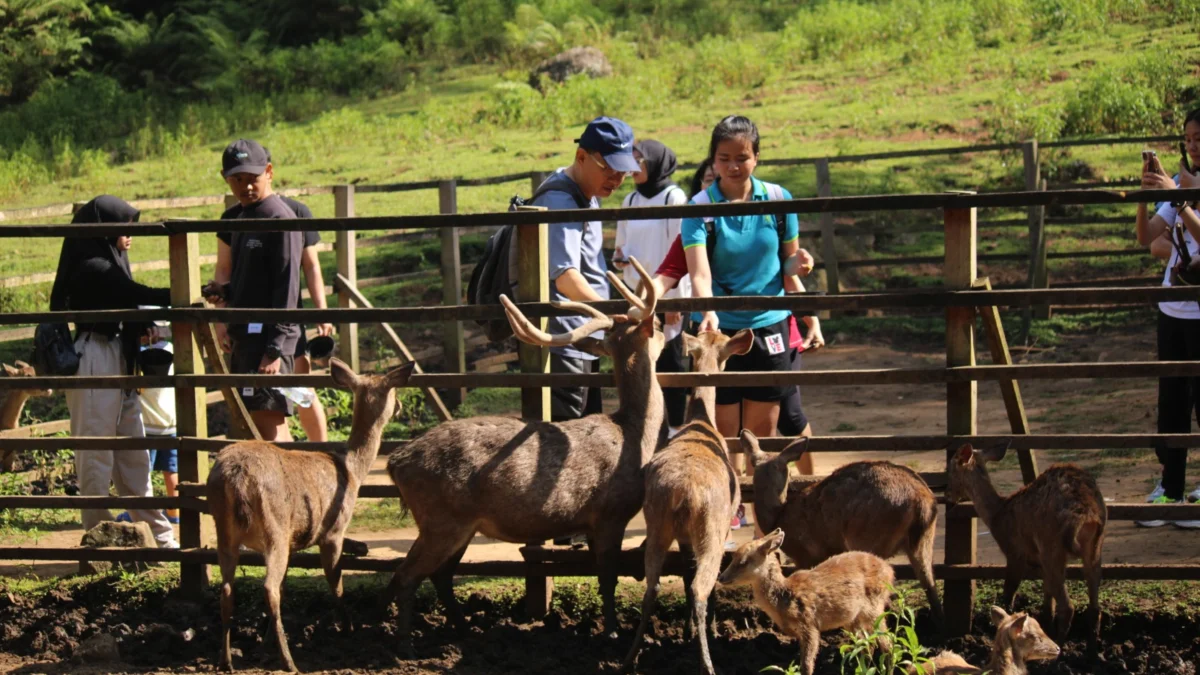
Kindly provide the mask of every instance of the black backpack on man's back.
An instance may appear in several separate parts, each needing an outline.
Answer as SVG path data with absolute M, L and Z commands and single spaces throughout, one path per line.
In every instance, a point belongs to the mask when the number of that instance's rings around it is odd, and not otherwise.
M 466 294 L 466 303 L 478 305 L 499 305 L 499 295 L 504 294 L 515 300 L 514 291 L 517 286 L 517 265 L 516 226 L 508 225 L 502 227 L 488 239 L 482 259 L 472 271 Z M 557 190 L 570 194 L 580 209 L 587 209 L 591 202 L 580 193 L 576 184 L 564 176 L 559 180 L 555 180 L 558 174 L 554 174 L 543 183 L 528 200 L 516 195 L 510 200 L 509 211 L 516 211 L 519 207 L 530 205 L 544 193 Z M 502 341 L 513 335 L 512 327 L 506 319 L 482 319 L 477 321 L 482 327 L 487 338 L 494 342 Z
M 38 324 L 35 330 L 32 359 L 37 375 L 48 376 L 71 376 L 77 373 L 80 363 L 80 356 L 75 350 L 68 325 L 64 322 Z

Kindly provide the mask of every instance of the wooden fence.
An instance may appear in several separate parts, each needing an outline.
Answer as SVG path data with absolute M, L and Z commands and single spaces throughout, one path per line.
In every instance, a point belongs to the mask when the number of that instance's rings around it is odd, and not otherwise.
M 926 450 L 949 450 L 966 440 L 983 445 L 1010 438 L 1015 449 L 1200 446 L 1200 434 L 977 435 L 976 423 L 977 382 L 1054 378 L 1142 378 L 1169 375 L 1200 376 L 1200 361 L 1135 363 L 977 364 L 975 350 L 975 316 L 979 309 L 1191 299 L 1200 299 L 1200 288 L 1110 288 L 986 290 L 976 280 L 978 207 L 1042 207 L 1058 204 L 1116 204 L 1200 198 L 1200 190 L 1116 192 L 1077 190 L 983 194 L 891 195 L 590 211 L 588 217 L 605 219 L 789 213 L 830 214 L 849 211 L 939 209 L 943 213 L 945 290 L 910 293 L 869 293 L 750 298 L 665 299 L 659 305 L 665 311 L 784 308 L 799 311 L 910 307 L 944 309 L 946 316 L 946 367 L 765 373 L 661 374 L 663 386 L 732 385 L 783 383 L 824 386 L 918 384 L 946 386 L 947 422 L 944 435 L 817 437 L 810 446 L 813 451 Z M 182 221 L 113 225 L 19 225 L 0 228 L 0 238 L 122 234 L 169 236 L 172 308 L 0 314 L 0 325 L 54 321 L 170 320 L 175 343 L 175 376 L 131 376 L 0 378 L 0 390 L 22 387 L 87 388 L 174 387 L 180 438 L 0 438 L 0 450 L 69 448 L 126 450 L 179 447 L 182 492 L 177 498 L 32 496 L 0 498 L 0 508 L 181 508 L 181 550 L 0 547 L 0 558 L 55 560 L 154 560 L 181 562 L 181 584 L 187 593 L 199 593 L 208 586 L 208 565 L 213 564 L 212 527 L 203 497 L 210 452 L 219 450 L 226 441 L 205 438 L 205 388 L 223 386 L 336 386 L 328 375 L 206 375 L 195 328 L 206 322 L 328 321 L 342 324 L 343 340 L 362 323 L 418 321 L 453 322 L 502 317 L 500 306 L 459 306 L 459 296 L 446 296 L 444 306 L 360 308 L 348 294 L 338 308 L 293 310 L 208 308 L 192 305 L 200 295 L 199 233 L 220 230 L 259 231 L 312 226 L 309 222 L 240 221 Z M 545 317 L 562 312 L 547 303 L 547 223 L 577 221 L 577 211 L 554 211 L 364 218 L 352 218 L 353 190 L 343 187 L 334 190 L 342 209 L 339 217 L 317 221 L 322 230 L 336 230 L 339 266 L 353 282 L 354 228 L 429 228 L 452 234 L 457 228 L 517 224 L 520 259 L 520 306 L 529 317 Z M 548 386 L 612 386 L 612 375 L 549 374 L 547 349 L 521 344 L 519 374 L 422 374 L 411 377 L 410 386 L 445 388 L 489 386 L 521 388 L 523 416 L 533 419 L 549 419 Z M 945 562 L 934 570 L 945 582 L 945 607 L 953 630 L 969 631 L 973 611 L 975 579 L 1000 578 L 1002 567 L 976 563 L 976 520 L 970 503 L 947 507 Z M 592 562 L 585 553 L 531 545 L 523 548 L 523 562 L 472 562 L 458 567 L 461 574 L 514 576 L 526 579 L 528 605 L 534 614 L 547 610 L 553 576 L 594 574 Z M 1110 519 L 1200 518 L 1200 505 L 1111 504 Z M 1198 579 L 1198 565 L 1116 565 L 1104 568 L 1108 578 Z M 398 560 L 344 559 L 345 569 L 393 570 Z M 363 486 L 360 497 L 396 497 L 394 486 Z M 634 574 L 641 563 L 637 551 L 625 551 L 623 574 Z M 932 487 L 946 486 L 947 472 L 924 475 Z M 623 310 L 624 302 L 593 303 L 606 313 Z M 779 450 L 788 439 L 763 439 L 764 450 Z M 293 565 L 316 566 L 314 556 L 297 554 Z M 294 443 L 299 448 L 336 448 L 340 443 Z M 261 564 L 261 556 L 246 554 L 242 564 Z M 912 578 L 908 565 L 897 565 L 900 578 Z M 752 485 L 744 484 L 743 500 L 753 501 Z M 401 444 L 387 441 L 385 452 Z

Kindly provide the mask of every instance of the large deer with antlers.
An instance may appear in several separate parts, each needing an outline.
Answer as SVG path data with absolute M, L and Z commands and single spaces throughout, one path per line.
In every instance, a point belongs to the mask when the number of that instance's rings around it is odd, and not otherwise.
M 685 589 L 692 614 L 688 626 L 697 634 L 704 673 L 715 674 L 708 648 L 708 602 L 715 586 L 734 509 L 741 500 L 740 485 L 728 457 L 725 440 L 715 426 L 716 389 L 712 386 L 696 387 L 688 407 L 687 422 L 665 448 L 653 456 L 646 468 L 644 514 L 647 526 L 644 560 L 646 585 L 641 620 L 623 668 L 632 670 L 655 605 L 661 571 L 672 542 L 678 540 L 681 552 L 695 559 L 696 568 L 685 576 Z M 747 353 L 753 346 L 753 333 L 743 330 L 730 337 L 714 332 L 705 332 L 696 337 L 684 334 L 685 347 L 692 360 L 692 372 L 720 373 L 730 355 Z
M 657 293 L 652 283 L 645 285 L 645 300 L 630 292 L 610 271 L 609 278 L 631 305 L 628 315 L 607 316 L 582 303 L 562 302 L 555 305 L 592 316 L 586 324 L 568 333 L 552 336 L 536 328 L 507 297 L 500 297 L 517 338 L 527 343 L 547 347 L 569 345 L 612 356 L 620 406 L 615 413 L 556 423 L 500 417 L 477 417 L 443 423 L 389 456 L 388 471 L 419 528 L 419 535 L 393 577 L 387 598 L 399 601 L 398 631 L 407 654 L 413 654 L 409 631 L 414 591 L 424 577 L 431 577 L 442 603 L 457 626 L 464 621 L 452 593 L 453 572 L 475 533 L 513 543 L 527 543 L 583 533 L 597 559 L 606 630 L 614 632 L 617 626 L 615 608 L 616 565 L 626 526 L 643 505 L 644 466 L 666 437 L 662 394 L 655 377 L 655 362 L 664 345 L 663 335 L 653 326 Z M 587 337 L 598 330 L 607 331 L 603 342 Z M 644 278 L 650 278 L 635 259 L 629 260 Z
M 216 525 L 218 559 L 222 573 L 221 610 L 223 629 L 219 669 L 233 670 L 230 642 L 234 604 L 232 583 L 236 575 L 240 546 L 262 552 L 266 569 L 265 588 L 268 607 L 280 656 L 287 670 L 296 672 L 283 627 L 280 607 L 282 586 L 290 553 L 315 545 L 319 546 L 322 566 L 348 631 L 354 627 L 344 604 L 340 561 L 344 536 L 353 515 L 359 489 L 379 451 L 384 427 L 397 408 L 394 389 L 405 386 L 416 364 L 410 362 L 381 375 L 359 375 L 337 358 L 330 361 L 330 372 L 335 382 L 353 393 L 353 417 L 345 453 L 286 450 L 268 442 L 256 441 L 236 443 L 221 450 L 207 480 L 207 501 Z

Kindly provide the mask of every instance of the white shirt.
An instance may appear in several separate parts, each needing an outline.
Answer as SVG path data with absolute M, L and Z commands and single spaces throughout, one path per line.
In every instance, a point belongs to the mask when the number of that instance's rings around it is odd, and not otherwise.
M 615 246 L 621 250 L 625 258 L 636 257 L 643 267 L 652 274 L 662 262 L 675 239 L 680 235 L 681 218 L 667 219 L 618 221 Z M 621 204 L 626 207 L 677 205 L 687 204 L 688 199 L 683 190 L 676 186 L 671 186 L 653 197 L 648 199 L 635 190 Z M 685 276 L 679 280 L 678 285 L 663 297 L 691 297 L 690 278 Z M 630 288 L 636 289 L 641 276 L 631 264 L 623 270 L 623 278 Z
M 1159 309 L 1165 314 L 1173 318 L 1189 320 L 1200 320 L 1200 304 L 1193 300 L 1160 302 Z M 1181 219 L 1176 210 L 1168 203 L 1164 203 L 1156 213 L 1172 227 Z M 1164 275 L 1162 286 L 1171 287 L 1171 270 L 1177 265 L 1179 256 L 1177 252 L 1173 247 Z M 1190 256 L 1200 255 L 1200 246 L 1185 227 L 1183 237 Z
M 140 398 L 142 415 L 146 433 L 150 435 L 172 436 L 176 434 L 176 411 L 175 392 L 174 388 L 155 388 L 144 390 Z M 173 353 L 173 348 L 171 343 L 164 341 L 159 342 L 146 348 L 159 348 Z M 167 374 L 173 374 L 173 363 Z

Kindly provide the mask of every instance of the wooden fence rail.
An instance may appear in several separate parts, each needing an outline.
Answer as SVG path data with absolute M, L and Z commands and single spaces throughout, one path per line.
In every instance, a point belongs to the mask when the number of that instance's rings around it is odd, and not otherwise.
M 518 225 L 520 302 L 529 317 L 545 317 L 562 312 L 545 302 L 547 223 L 578 221 L 578 212 L 537 210 L 469 215 L 445 213 L 417 217 L 353 218 L 354 187 L 341 185 L 335 192 L 340 204 L 336 218 L 310 221 L 177 221 L 118 226 L 122 233 L 169 235 L 173 309 L 0 314 L 0 324 L 27 324 L 51 321 L 171 320 L 176 346 L 176 376 L 0 379 L 0 388 L 29 387 L 86 388 L 160 386 L 175 387 L 180 439 L 110 438 L 0 438 L 1 449 L 179 447 L 182 490 L 175 503 L 181 507 L 180 552 L 0 548 L 0 559 L 147 559 L 180 561 L 182 587 L 191 594 L 205 589 L 214 552 L 201 548 L 212 540 L 211 522 L 199 500 L 211 452 L 227 442 L 205 438 L 205 387 L 299 384 L 330 387 L 328 375 L 280 376 L 206 374 L 190 331 L 196 322 L 331 321 L 343 324 L 343 340 L 362 322 L 451 322 L 500 317 L 499 307 L 457 306 L 458 298 L 445 297 L 443 307 L 367 308 L 354 295 L 354 228 L 455 228 L 509 224 Z M 659 382 L 672 386 L 791 383 L 855 386 L 902 383 L 943 385 L 947 393 L 947 434 L 939 436 L 829 437 L 812 440 L 813 451 L 898 449 L 947 451 L 964 440 L 985 444 L 1010 436 L 1016 448 L 1184 447 L 1196 444 L 1199 435 L 977 435 L 977 382 L 1029 379 L 1200 376 L 1200 361 L 981 365 L 975 360 L 976 313 L 994 307 L 1200 299 L 1200 289 L 1127 288 L 986 290 L 977 288 L 977 207 L 1027 208 L 1063 204 L 1121 204 L 1200 197 L 1200 190 L 1114 192 L 1037 190 L 1015 193 L 822 197 L 787 201 L 589 211 L 589 218 L 641 218 L 778 213 L 828 213 L 870 210 L 943 209 L 945 291 L 912 293 L 879 293 L 767 298 L 720 298 L 663 300 L 661 310 L 789 309 L 799 311 L 908 307 L 940 308 L 946 314 L 946 367 L 770 373 L 662 374 Z M 337 231 L 341 299 L 337 309 L 269 310 L 208 309 L 188 306 L 199 294 L 198 233 L 226 229 L 266 231 L 314 226 Z M 413 375 L 411 386 L 448 389 L 484 386 L 521 387 L 524 417 L 548 419 L 548 387 L 558 385 L 612 385 L 611 375 L 548 374 L 545 349 L 522 347 L 519 373 L 453 373 Z M 946 519 L 946 564 L 938 568 L 946 582 L 947 625 L 958 631 L 970 630 L 976 579 L 999 576 L 998 567 L 976 565 L 976 522 L 970 505 L 950 505 Z M 545 608 L 555 574 L 591 573 L 592 563 L 572 552 L 527 545 L 523 561 L 463 564 L 460 573 L 524 576 L 529 602 Z M 106 226 L 41 225 L 1 227 L 0 236 L 107 235 Z M 1200 578 L 1200 566 L 1106 567 L 1107 577 Z M 1110 509 L 1113 519 L 1192 515 L 1199 507 L 1115 503 Z M 78 498 L 18 498 L 22 508 L 74 508 Z M 392 569 L 395 560 L 346 560 L 346 568 Z M 396 496 L 392 486 L 365 486 L 363 496 Z M 930 485 L 947 486 L 946 471 L 925 475 Z M 608 313 L 624 310 L 624 302 L 595 303 Z M 787 439 L 766 439 L 767 449 L 778 449 Z M 460 275 L 459 265 L 446 264 L 447 273 Z M 637 552 L 625 552 L 631 568 Z M 315 559 L 296 556 L 299 561 L 316 564 Z

